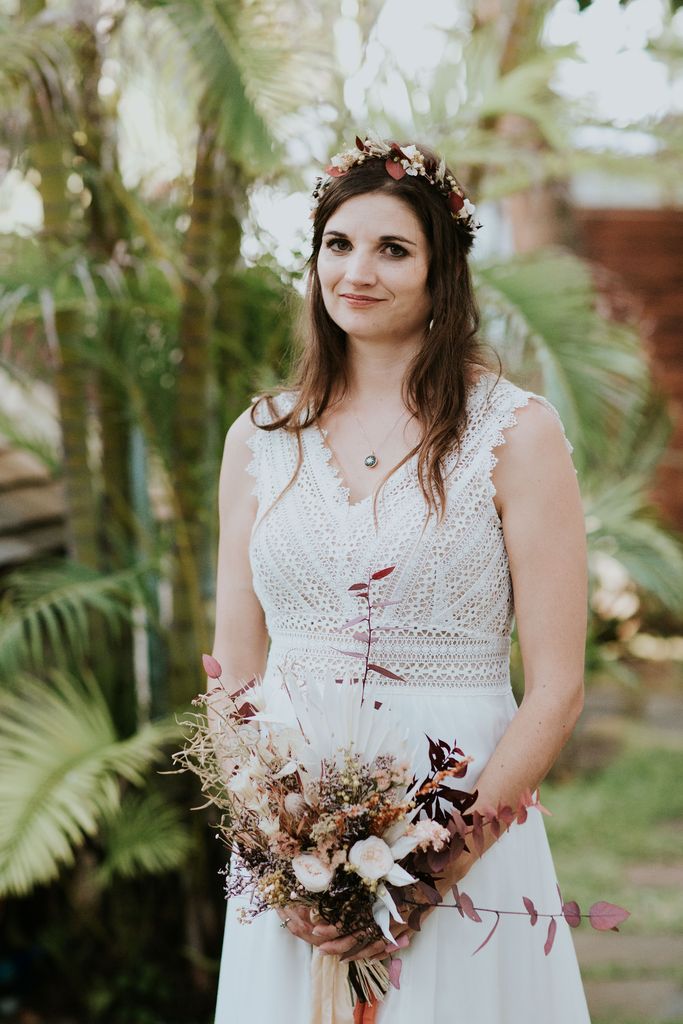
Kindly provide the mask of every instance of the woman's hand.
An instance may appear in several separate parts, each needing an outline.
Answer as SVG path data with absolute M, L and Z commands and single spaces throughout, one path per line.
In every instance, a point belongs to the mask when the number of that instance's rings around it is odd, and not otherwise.
M 323 921 L 315 910 L 293 904 L 276 911 L 286 929 L 293 935 L 314 946 L 321 947 L 324 943 L 339 940 L 340 934 L 336 927 Z

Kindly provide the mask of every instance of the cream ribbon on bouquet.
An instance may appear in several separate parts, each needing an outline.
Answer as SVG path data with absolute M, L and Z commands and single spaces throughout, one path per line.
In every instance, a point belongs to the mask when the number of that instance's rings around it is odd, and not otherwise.
M 321 954 L 317 948 L 313 948 L 311 964 L 311 1013 L 309 1024 L 353 1024 L 354 1012 L 348 978 L 349 967 L 347 962 L 342 962 L 338 956 Z

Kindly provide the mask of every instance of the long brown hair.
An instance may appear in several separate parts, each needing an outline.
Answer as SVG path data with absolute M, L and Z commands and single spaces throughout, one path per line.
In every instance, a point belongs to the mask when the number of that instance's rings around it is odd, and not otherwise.
M 442 193 L 419 176 L 407 175 L 398 181 L 387 174 L 383 159 L 369 159 L 353 166 L 324 190 L 315 213 L 312 252 L 309 259 L 305 314 L 298 357 L 285 388 L 263 395 L 252 408 L 252 421 L 263 430 L 283 429 L 297 435 L 299 457 L 295 472 L 283 494 L 295 483 L 302 461 L 301 431 L 319 420 L 332 401 L 344 396 L 348 388 L 345 334 L 326 312 L 316 266 L 325 225 L 334 212 L 348 199 L 362 194 L 376 192 L 387 193 L 407 204 L 419 219 L 428 243 L 430 257 L 427 283 L 432 299 L 432 317 L 422 345 L 407 368 L 403 384 L 404 402 L 423 428 L 422 440 L 394 469 L 392 473 L 417 453 L 417 475 L 429 512 L 443 517 L 446 501 L 444 466 L 446 456 L 455 449 L 458 453 L 467 423 L 466 401 L 472 369 L 489 369 L 478 334 L 479 316 L 466 255 L 473 239 L 452 216 Z M 281 416 L 273 399 L 284 390 L 295 392 L 294 405 Z M 261 401 L 267 404 L 270 422 L 259 424 L 255 418 Z M 430 149 L 417 145 L 426 158 L 439 159 Z

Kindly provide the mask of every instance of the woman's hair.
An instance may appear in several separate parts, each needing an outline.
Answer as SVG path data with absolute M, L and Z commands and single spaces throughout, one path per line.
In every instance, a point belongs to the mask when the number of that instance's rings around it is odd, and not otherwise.
M 332 401 L 342 398 L 348 388 L 345 332 L 330 318 L 324 304 L 316 266 L 327 221 L 351 197 L 374 192 L 392 195 L 408 205 L 419 220 L 430 248 L 427 284 L 432 300 L 431 324 L 425 331 L 423 343 L 407 368 L 403 387 L 405 404 L 424 429 L 421 441 L 392 472 L 417 453 L 417 476 L 429 511 L 443 517 L 446 503 L 444 468 L 446 456 L 454 449 L 458 452 L 467 422 L 466 400 L 471 369 L 489 367 L 477 336 L 479 316 L 466 255 L 473 239 L 453 217 L 443 194 L 421 176 L 406 175 L 398 180 L 388 174 L 383 159 L 370 159 L 353 165 L 324 189 L 315 212 L 305 309 L 300 331 L 300 350 L 289 380 L 280 391 L 263 395 L 252 408 L 252 421 L 264 430 L 284 429 L 297 435 L 299 458 L 295 472 L 283 494 L 295 483 L 302 461 L 301 430 L 319 420 Z M 285 390 L 294 392 L 294 405 L 282 415 L 275 406 L 275 395 Z M 255 417 L 261 401 L 267 404 L 270 422 L 258 423 Z M 439 161 L 427 147 L 417 146 L 424 156 Z

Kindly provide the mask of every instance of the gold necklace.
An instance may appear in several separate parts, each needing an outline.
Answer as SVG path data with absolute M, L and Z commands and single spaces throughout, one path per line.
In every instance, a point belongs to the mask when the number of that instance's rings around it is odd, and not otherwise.
M 364 464 L 366 468 L 371 469 L 375 468 L 379 463 L 379 458 L 376 452 L 376 448 L 372 444 L 360 420 L 352 407 L 351 412 L 357 422 L 370 450 L 368 454 L 364 457 Z M 400 412 L 398 417 L 378 447 L 383 447 L 397 426 L 399 422 L 406 412 L 405 408 Z

